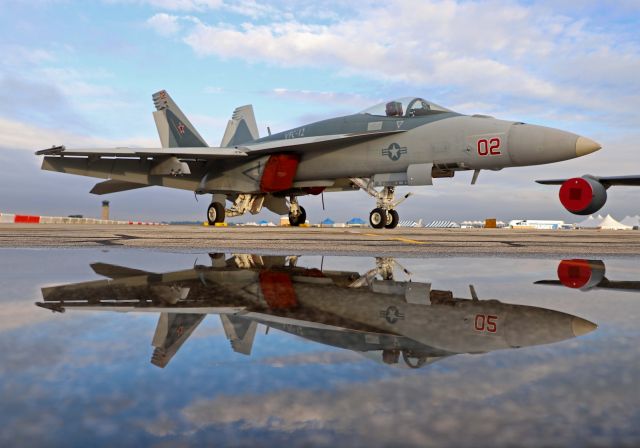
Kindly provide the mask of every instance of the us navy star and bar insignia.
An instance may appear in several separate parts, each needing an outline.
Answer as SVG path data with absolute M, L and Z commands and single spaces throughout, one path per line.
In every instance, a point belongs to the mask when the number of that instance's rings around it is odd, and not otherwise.
M 407 147 L 402 147 L 396 143 L 392 143 L 386 148 L 382 149 L 382 156 L 388 156 L 390 160 L 395 161 L 399 160 L 402 155 L 407 153 L 408 151 Z

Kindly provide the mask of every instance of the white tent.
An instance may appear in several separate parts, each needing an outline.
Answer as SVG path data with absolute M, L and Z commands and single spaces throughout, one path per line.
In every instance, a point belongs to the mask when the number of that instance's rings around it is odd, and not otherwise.
M 600 223 L 598 227 L 599 229 L 610 230 L 628 230 L 632 229 L 632 227 L 621 223 L 616 220 L 608 214 Z
M 633 227 L 637 227 L 640 228 L 640 215 L 635 215 L 637 216 L 628 216 L 624 218 L 624 219 L 620 221 L 621 223 L 622 224 Z
M 584 220 L 576 224 L 577 229 L 578 228 L 598 228 L 603 219 L 601 216 L 598 219 L 594 218 L 592 215 L 590 216 Z

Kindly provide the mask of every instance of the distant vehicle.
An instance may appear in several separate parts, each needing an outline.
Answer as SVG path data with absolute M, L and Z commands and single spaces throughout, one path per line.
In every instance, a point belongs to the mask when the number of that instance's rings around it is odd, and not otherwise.
M 597 325 L 578 317 L 557 311 L 530 306 L 502 303 L 496 300 L 479 300 L 474 289 L 470 287 L 472 300 L 455 298 L 451 291 L 431 289 L 431 283 L 394 280 L 394 265 L 404 270 L 393 258 L 376 258 L 376 267 L 364 273 L 321 270 L 296 266 L 298 257 L 236 255 L 227 259 L 221 254 L 214 254 L 211 267 L 199 266 L 181 271 L 158 274 L 120 266 L 98 263 L 92 265 L 93 271 L 110 279 L 42 288 L 43 301 L 36 305 L 55 311 L 80 310 L 161 313 L 152 344 L 155 348 L 151 362 L 160 368 L 166 365 L 207 314 L 217 314 L 234 351 L 249 356 L 259 324 L 319 343 L 350 350 L 386 364 L 399 365 L 401 357 L 405 367 L 417 368 L 458 353 L 478 353 L 550 343 L 579 336 L 594 330 Z
M 600 290 L 610 290 L 640 293 L 640 281 L 623 281 L 609 280 L 606 276 L 606 267 L 604 261 L 600 260 L 574 259 L 561 260 L 557 269 L 558 280 L 539 280 L 534 284 L 563 286 L 573 289 L 578 289 L 583 291 Z
M 571 159 L 597 151 L 601 146 L 590 139 L 556 129 L 497 119 L 483 115 L 466 116 L 420 98 L 403 98 L 383 103 L 353 115 L 328 119 L 260 138 L 252 106 L 238 107 L 233 113 L 219 147 L 210 148 L 165 90 L 152 95 L 157 110 L 153 114 L 163 148 L 145 148 L 69 149 L 59 146 L 36 152 L 44 157 L 41 169 L 107 179 L 93 186 L 92 194 L 106 194 L 156 185 L 193 191 L 197 194 L 213 194 L 207 214 L 209 224 L 221 223 L 228 217 L 258 213 L 264 207 L 280 215 L 288 214 L 290 225 L 299 226 L 306 221 L 306 210 L 299 205 L 298 197 L 322 192 L 364 190 L 375 199 L 376 205 L 370 214 L 370 225 L 375 228 L 395 228 L 400 220 L 396 207 L 410 195 L 395 200 L 395 187 L 402 185 L 432 185 L 434 178 L 453 177 L 457 171 L 474 171 L 471 183 L 475 183 L 481 170 L 499 170 L 503 168 L 551 163 Z
M 563 206 L 570 212 L 577 215 L 589 215 L 598 211 L 605 205 L 607 198 L 607 189 L 612 186 L 640 186 L 640 175 L 618 176 L 596 176 L 587 174 L 580 177 L 565 179 L 537 180 L 536 183 L 547 185 L 561 185 L 559 192 L 559 199 Z

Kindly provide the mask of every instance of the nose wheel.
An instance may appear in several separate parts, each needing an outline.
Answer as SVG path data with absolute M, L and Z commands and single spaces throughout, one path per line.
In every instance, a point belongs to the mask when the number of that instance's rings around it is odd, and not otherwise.
M 398 226 L 399 222 L 399 215 L 397 211 L 395 210 L 389 210 L 387 213 L 387 222 L 385 226 L 385 228 L 390 229 L 396 228 Z
M 370 214 L 369 221 L 372 228 L 380 229 L 383 228 L 392 229 L 398 226 L 399 220 L 399 214 L 394 210 L 385 210 L 382 208 L 375 208 Z
M 374 188 L 373 183 L 370 179 L 360 178 L 350 178 L 351 182 L 356 186 L 360 188 L 376 199 L 376 207 L 370 214 L 369 222 L 372 228 L 380 229 L 383 228 L 392 229 L 397 227 L 399 223 L 399 216 L 395 208 L 401 203 L 409 197 L 412 193 L 408 193 L 398 200 L 394 199 L 395 188 L 391 186 L 385 186 L 379 191 Z

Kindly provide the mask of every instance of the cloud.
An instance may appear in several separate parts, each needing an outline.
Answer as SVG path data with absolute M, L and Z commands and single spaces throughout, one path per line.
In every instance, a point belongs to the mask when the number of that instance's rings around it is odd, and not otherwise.
M 355 107 L 366 107 L 378 102 L 382 102 L 382 99 L 372 99 L 362 95 L 349 93 L 326 91 L 303 90 L 289 89 L 280 87 L 270 90 L 269 94 L 276 97 L 290 99 L 296 101 L 301 101 L 313 103 L 325 103 L 335 105 L 347 105 Z
M 147 25 L 153 29 L 159 34 L 166 36 L 176 34 L 180 30 L 180 26 L 178 22 L 178 17 L 164 13 L 158 13 L 153 16 L 147 20 Z
M 569 348 L 562 350 L 544 348 L 478 356 L 463 356 L 445 361 L 449 368 L 431 369 L 421 375 L 403 376 L 328 389 L 308 390 L 285 389 L 268 393 L 196 399 L 182 410 L 181 433 L 193 435 L 194 429 L 203 430 L 231 424 L 244 431 L 265 431 L 269 434 L 319 430 L 337 436 L 343 445 L 353 439 L 358 445 L 451 446 L 472 445 L 485 437 L 490 437 L 492 445 L 504 446 L 530 444 L 535 440 L 537 445 L 554 444 L 566 445 L 589 440 L 595 431 L 603 437 L 626 437 L 628 443 L 633 437 L 635 398 L 628 394 L 628 385 L 593 381 L 613 365 L 633 366 L 632 355 L 623 348 L 611 355 L 610 362 L 593 372 L 592 367 L 599 364 L 600 350 L 608 350 L 603 346 L 584 351 Z M 508 368 L 501 365 L 502 356 L 509 356 Z M 296 440 L 301 446 L 306 443 L 302 436 Z M 634 372 L 625 372 L 625 378 L 633 378 Z M 572 397 L 568 401 L 557 397 Z M 472 379 L 467 374 L 474 371 Z
M 21 122 L 0 117 L 0 134 L 3 138 L 0 142 L 0 148 L 9 149 L 19 149 L 33 151 L 61 144 L 71 147 L 105 147 L 126 146 L 149 147 L 158 146 L 158 140 L 146 137 L 134 137 L 122 139 L 112 139 L 97 137 L 93 137 L 63 129 L 55 129 L 36 126 Z
M 214 10 L 220 8 L 223 4 L 223 0 L 133 0 L 134 3 L 144 3 L 154 8 L 172 11 L 199 11 Z M 133 1 L 121 0 L 121 2 L 130 3 Z
M 393 1 L 354 10 L 343 19 L 320 24 L 299 17 L 276 14 L 277 19 L 265 22 L 246 22 L 239 25 L 224 22 L 209 24 L 201 21 L 184 30 L 183 39 L 197 55 L 275 64 L 286 67 L 317 67 L 330 69 L 341 75 L 356 75 L 392 82 L 452 91 L 449 96 L 465 103 L 470 95 L 483 103 L 530 102 L 552 105 L 563 112 L 570 107 L 582 109 L 592 118 L 604 115 L 611 123 L 628 114 L 627 124 L 640 118 L 640 80 L 634 74 L 640 72 L 640 46 L 620 39 L 615 29 L 603 30 L 581 17 L 574 18 L 536 6 L 526 6 L 500 0 L 479 2 L 433 1 Z

